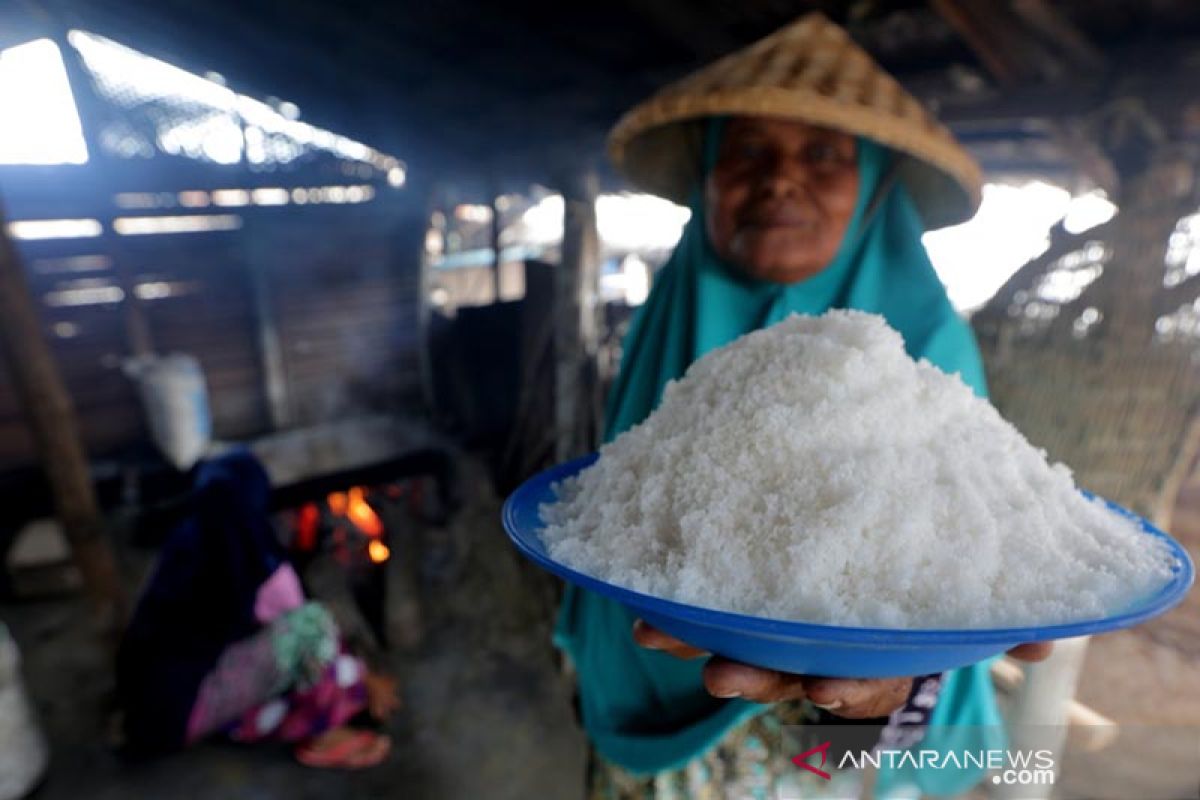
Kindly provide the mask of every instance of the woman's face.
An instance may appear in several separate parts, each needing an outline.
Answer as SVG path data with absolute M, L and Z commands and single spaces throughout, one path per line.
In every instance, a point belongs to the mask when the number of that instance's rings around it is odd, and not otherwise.
M 854 136 L 801 122 L 761 117 L 738 117 L 726 124 L 716 163 L 705 185 L 706 222 L 709 239 L 718 256 L 756 278 L 779 283 L 792 283 L 814 276 L 832 262 L 853 214 L 859 190 L 856 145 Z

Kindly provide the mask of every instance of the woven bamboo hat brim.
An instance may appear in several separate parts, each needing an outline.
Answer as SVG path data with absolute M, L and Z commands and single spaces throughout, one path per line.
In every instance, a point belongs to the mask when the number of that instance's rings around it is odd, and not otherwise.
M 928 229 L 936 228 L 970 219 L 979 204 L 983 176 L 977 163 L 930 114 L 839 27 L 817 11 L 665 88 L 624 115 L 609 134 L 608 150 L 614 164 L 636 187 L 685 205 L 698 179 L 703 118 L 720 115 L 765 116 L 799 120 L 869 138 L 905 156 L 898 165 L 898 176 L 907 186 Z

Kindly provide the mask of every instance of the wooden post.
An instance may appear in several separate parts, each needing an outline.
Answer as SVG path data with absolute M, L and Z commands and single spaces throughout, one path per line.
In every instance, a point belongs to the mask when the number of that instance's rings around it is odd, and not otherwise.
M 417 299 L 418 338 L 418 363 L 422 394 L 426 409 L 431 414 L 436 414 L 437 399 L 434 384 L 431 331 L 433 310 L 431 299 L 433 287 L 431 256 L 426 247 L 426 238 L 433 227 L 433 214 L 438 208 L 439 189 L 435 183 L 420 181 L 414 184 L 410 175 L 409 190 L 415 198 L 419 216 L 412 224 L 419 226 L 419 251 L 407 255 L 418 258 L 419 277 Z
M 1029 752 L 1044 748 L 1056 753 L 1064 752 L 1071 711 L 1079 706 L 1074 700 L 1080 673 L 1083 668 L 1089 637 L 1077 637 L 1056 641 L 1054 652 L 1043 662 L 1023 665 L 1024 679 L 1017 692 L 1007 718 L 1013 749 Z M 1033 785 L 997 785 L 990 796 L 1002 800 L 1041 800 L 1052 796 L 1053 783 Z
M 262 248 L 251 245 L 247 248 L 249 280 L 254 300 L 256 337 L 263 375 L 263 390 L 266 398 L 269 420 L 273 430 L 283 430 L 292 423 L 292 416 L 283 351 L 278 331 L 277 318 L 266 271 L 265 255 Z
M 136 357 L 151 357 L 155 351 L 152 332 L 144 302 L 137 294 L 137 285 L 136 276 L 130 266 L 126 249 L 119 243 L 115 241 L 117 234 L 112 230 L 113 214 L 106 214 L 101 221 L 108 230 L 105 235 L 107 248 L 113 259 L 115 272 L 124 295 L 122 307 L 126 344 L 129 354 Z
M 269 263 L 276 244 L 268 238 L 266 227 L 240 231 L 239 244 L 245 259 L 247 289 L 251 292 L 254 313 L 253 319 L 259 364 L 262 371 L 260 385 L 265 401 L 268 419 L 271 429 L 276 431 L 285 429 L 294 422 L 283 348 L 279 334 L 278 321 L 269 272 Z
M 502 252 L 500 239 L 501 233 L 501 215 L 498 202 L 500 196 L 493 191 L 491 205 L 491 242 L 493 253 L 493 271 L 494 303 L 501 303 L 501 286 Z
M 560 462 L 587 452 L 595 446 L 594 414 L 597 404 L 595 398 L 594 362 L 597 345 L 597 304 L 600 251 L 595 205 L 598 179 L 591 172 L 569 177 L 563 184 L 564 208 L 564 230 L 560 264 L 555 273 L 554 321 L 556 458 Z
M 14 385 L 32 429 L 36 446 L 52 490 L 55 508 L 88 591 L 100 612 L 102 625 L 118 626 L 123 622 L 124 594 L 94 491 L 73 408 L 46 341 L 19 256 L 7 232 L 3 211 L 0 207 L 0 342 Z

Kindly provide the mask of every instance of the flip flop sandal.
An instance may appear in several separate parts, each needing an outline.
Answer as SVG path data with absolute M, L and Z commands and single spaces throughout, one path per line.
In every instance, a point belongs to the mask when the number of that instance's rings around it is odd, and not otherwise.
M 384 759 L 390 750 L 391 743 L 389 737 L 368 731 L 355 731 L 337 743 L 324 747 L 315 748 L 309 743 L 297 747 L 294 754 L 298 762 L 308 767 L 332 769 L 360 769 L 376 765 Z
M 364 748 L 355 759 L 354 769 L 363 769 L 376 766 L 384 761 L 390 753 L 392 742 L 389 736 L 376 733 L 374 743 Z

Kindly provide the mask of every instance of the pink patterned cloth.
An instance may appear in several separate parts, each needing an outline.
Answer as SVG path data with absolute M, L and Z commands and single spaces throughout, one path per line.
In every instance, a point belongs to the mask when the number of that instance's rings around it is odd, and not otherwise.
M 295 692 L 254 708 L 245 713 L 239 723 L 230 733 L 230 737 L 238 741 L 251 742 L 266 739 L 288 742 L 299 742 L 342 725 L 366 708 L 366 691 L 361 679 L 346 685 L 337 680 L 341 671 L 336 664 L 329 666 L 319 682 L 308 690 Z M 351 659 L 344 654 L 340 659 Z
M 254 610 L 255 617 L 260 623 L 267 624 L 286 612 L 300 607 L 305 601 L 303 591 L 298 577 L 290 563 L 284 563 L 261 585 L 257 593 Z
M 228 647 L 203 681 L 189 719 L 186 740 L 190 744 L 215 733 L 225 733 L 235 740 L 249 742 L 271 739 L 292 742 L 301 741 L 342 725 L 367 707 L 364 663 L 343 650 L 332 618 L 320 603 L 308 602 L 295 609 L 281 613 L 261 631 Z

